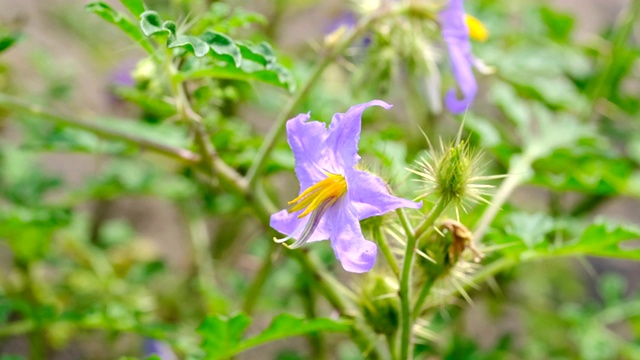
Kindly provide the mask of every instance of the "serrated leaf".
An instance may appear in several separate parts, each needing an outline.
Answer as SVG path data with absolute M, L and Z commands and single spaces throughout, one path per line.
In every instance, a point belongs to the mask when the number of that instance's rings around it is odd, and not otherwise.
M 524 244 L 529 248 L 533 248 L 544 241 L 546 234 L 553 230 L 554 226 L 553 219 L 543 213 L 536 213 L 532 214 L 524 213 L 513 213 L 509 215 L 508 224 L 504 227 L 507 234 L 513 235 L 521 239 Z
M 171 49 L 181 47 L 185 48 L 193 52 L 196 57 L 201 57 L 205 55 L 209 52 L 209 45 L 198 37 L 187 35 L 179 35 L 177 36 L 170 36 L 167 42 L 167 47 Z
M 573 245 L 565 246 L 558 251 L 563 254 L 568 253 L 575 253 L 594 256 L 609 257 L 640 260 L 640 249 L 637 245 L 628 247 L 622 246 L 624 242 L 635 240 L 640 240 L 640 228 L 624 225 L 618 225 L 600 221 L 601 222 L 589 225 L 583 232 L 578 242 Z
M 306 319 L 294 316 L 290 314 L 281 314 L 274 318 L 268 328 L 258 335 L 242 342 L 243 349 L 256 346 L 265 343 L 289 337 L 301 335 L 319 331 L 326 332 L 347 332 L 351 330 L 351 324 L 347 322 L 336 321 L 331 319 L 325 318 Z
M 151 36 L 161 34 L 170 35 L 171 31 L 165 27 L 160 17 L 156 11 L 149 10 L 144 12 L 140 15 L 140 27 L 145 36 Z
M 209 359 L 219 358 L 224 354 L 237 347 L 241 340 L 242 335 L 251 322 L 251 319 L 245 314 L 241 313 L 229 318 L 225 318 L 221 316 L 209 317 L 204 320 L 197 330 L 203 337 L 202 347 L 205 351 Z
M 247 59 L 258 63 L 264 66 L 268 69 L 274 64 L 275 64 L 276 58 L 275 54 L 272 48 L 268 43 L 262 42 L 258 44 L 254 44 L 246 42 L 237 42 L 237 44 L 240 49 L 243 59 Z
M 245 340 L 240 340 L 242 333 L 251 322 L 245 314 L 239 314 L 227 320 L 221 317 L 208 317 L 199 328 L 198 331 L 204 338 L 202 346 L 206 354 L 206 359 L 213 360 L 227 358 L 253 347 L 273 341 L 320 331 L 325 332 L 347 332 L 351 330 L 351 323 L 344 321 L 336 321 L 326 318 L 306 319 L 297 317 L 290 314 L 282 314 L 273 319 L 272 323 L 260 334 Z
M 177 35 L 177 27 L 175 23 L 169 20 L 163 22 L 159 15 L 154 11 L 146 11 L 140 15 L 140 26 L 144 34 L 148 36 L 167 36 L 166 46 L 170 49 L 179 48 L 184 48 L 194 53 L 196 57 L 201 57 L 206 55 L 209 51 L 209 44 L 196 36 L 186 35 Z
M 120 0 L 120 1 L 134 16 L 139 17 L 141 13 L 145 12 L 145 6 L 142 0 Z
M 104 2 L 91 2 L 84 7 L 85 11 L 94 13 L 96 14 L 105 20 L 117 26 L 135 42 L 141 45 L 147 52 L 151 53 L 155 50 L 148 41 L 141 33 L 134 23 L 124 15 L 116 11 Z
M 206 42 L 215 53 L 221 55 L 226 55 L 232 58 L 234 63 L 236 67 L 240 67 L 242 60 L 242 56 L 239 47 L 235 44 L 233 40 L 224 34 L 212 31 L 206 31 L 199 37 L 205 42 Z

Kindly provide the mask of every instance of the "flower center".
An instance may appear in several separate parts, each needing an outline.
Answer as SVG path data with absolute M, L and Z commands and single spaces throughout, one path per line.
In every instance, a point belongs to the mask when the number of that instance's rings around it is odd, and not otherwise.
M 289 212 L 296 212 L 305 209 L 302 213 L 298 215 L 298 218 L 303 218 L 321 206 L 332 204 L 343 195 L 347 190 L 347 184 L 343 175 L 328 173 L 328 177 L 324 179 L 304 190 L 298 197 L 288 202 L 288 204 L 293 206 L 289 210 Z
M 479 41 L 485 41 L 488 39 L 489 33 L 487 29 L 481 21 L 471 15 L 465 14 L 465 22 L 469 30 L 469 36 L 473 39 Z

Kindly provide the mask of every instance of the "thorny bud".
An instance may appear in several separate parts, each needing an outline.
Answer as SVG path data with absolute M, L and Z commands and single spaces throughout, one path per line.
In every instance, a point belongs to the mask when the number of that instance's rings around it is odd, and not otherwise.
M 458 202 L 464 197 L 466 190 L 466 186 L 471 174 L 471 165 L 472 163 L 469 148 L 466 142 L 462 141 L 458 145 L 452 146 L 445 150 L 441 157 L 436 165 L 435 178 L 438 194 L 442 197 L 445 202 L 455 201 Z
M 397 296 L 398 286 L 393 284 L 391 278 L 386 278 L 380 275 L 372 275 L 370 280 L 364 286 L 360 303 L 364 317 L 376 332 L 380 334 L 391 335 L 395 333 L 399 325 L 400 310 L 398 297 Z
M 425 275 L 430 278 L 436 278 L 449 272 L 458 262 L 463 252 L 468 248 L 474 253 L 474 261 L 478 262 L 483 256 L 474 246 L 472 241 L 473 237 L 472 233 L 466 226 L 459 222 L 451 219 L 447 219 L 440 222 L 438 234 L 434 234 L 434 238 L 423 246 L 421 250 L 434 260 L 434 262 L 426 261 L 420 263 L 425 271 Z
M 492 186 L 480 182 L 503 177 L 502 175 L 496 176 L 480 176 L 481 167 L 481 155 L 470 148 L 469 143 L 463 140 L 458 140 L 448 146 L 441 145 L 439 150 L 431 150 L 429 157 L 418 160 L 416 166 L 408 170 L 421 177 L 417 181 L 424 184 L 423 192 L 417 199 L 424 198 L 433 194 L 446 203 L 454 203 L 457 213 L 459 207 L 466 211 L 465 206 L 469 203 L 489 202 L 484 198 Z

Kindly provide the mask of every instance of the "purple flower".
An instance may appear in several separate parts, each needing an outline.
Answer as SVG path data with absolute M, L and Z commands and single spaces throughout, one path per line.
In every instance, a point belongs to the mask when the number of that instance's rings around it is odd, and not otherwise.
M 463 6 L 463 0 L 450 0 L 447 7 L 440 12 L 439 17 L 443 36 L 448 48 L 453 74 L 463 97 L 459 100 L 456 89 L 452 89 L 447 92 L 445 100 L 445 104 L 452 113 L 460 113 L 465 111 L 472 103 L 477 91 L 477 84 L 472 70 L 472 66 L 475 61 L 471 52 L 471 47 L 469 39 L 469 30 L 465 21 L 465 14 Z
M 292 239 L 296 241 L 288 248 L 297 248 L 308 242 L 330 239 L 336 256 L 346 271 L 359 273 L 369 271 L 375 263 L 377 248 L 374 243 L 365 239 L 360 228 L 359 220 L 383 214 L 401 207 L 420 208 L 422 204 L 396 197 L 389 193 L 385 184 L 379 177 L 354 168 L 360 160 L 358 153 L 358 144 L 361 128 L 361 115 L 366 108 L 376 105 L 388 109 L 392 106 L 380 100 L 374 100 L 367 103 L 353 106 L 345 113 L 335 113 L 328 130 L 323 122 L 309 121 L 309 114 L 301 114 L 287 122 L 288 142 L 293 151 L 295 159 L 295 171 L 300 184 L 300 195 L 288 203 L 293 206 L 288 210 L 283 210 L 272 215 L 270 223 L 273 228 L 289 236 L 275 241 L 282 242 Z
M 161 341 L 149 338 L 145 338 L 143 344 L 143 349 L 145 358 L 153 355 L 157 355 L 160 359 L 165 360 L 177 360 L 178 358 L 169 345 Z

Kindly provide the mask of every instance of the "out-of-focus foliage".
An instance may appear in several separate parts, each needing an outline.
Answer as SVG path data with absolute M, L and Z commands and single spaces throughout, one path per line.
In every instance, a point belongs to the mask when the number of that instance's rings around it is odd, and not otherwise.
M 0 252 L 0 360 L 43 359 L 67 353 L 94 359 L 170 359 L 172 355 L 146 351 L 146 342 L 162 343 L 180 359 L 273 358 L 400 359 L 402 326 L 410 320 L 411 348 L 417 357 L 452 359 L 540 359 L 545 358 L 640 359 L 640 296 L 630 283 L 639 279 L 592 269 L 592 258 L 612 258 L 624 264 L 640 260 L 640 225 L 607 215 L 602 205 L 626 198 L 629 218 L 636 218 L 640 193 L 639 78 L 638 1 L 632 0 L 606 31 L 577 41 L 575 16 L 536 1 L 465 1 L 466 10 L 487 25 L 491 35 L 485 43 L 472 43 L 480 90 L 472 108 L 458 119 L 442 109 L 442 94 L 454 84 L 438 26 L 439 1 L 352 2 L 347 21 L 323 27 L 329 34 L 297 49 L 281 46 L 298 29 L 287 23 L 323 2 L 276 0 L 262 14 L 247 10 L 259 5 L 233 2 L 120 0 L 67 6 L 58 19 L 101 62 L 106 53 L 112 62 L 121 58 L 110 37 L 124 41 L 137 57 L 115 76 L 106 94 L 112 112 L 103 115 L 74 102 L 74 69 L 64 68 L 17 25 L 0 28 Z M 278 120 L 311 110 L 312 118 L 327 122 L 333 114 L 375 97 L 395 104 L 391 112 L 366 111 L 359 145 L 363 168 L 381 176 L 396 195 L 409 198 L 425 195 L 423 210 L 362 221 L 365 237 L 379 242 L 378 264 L 371 275 L 345 275 L 327 242 L 314 243 L 292 252 L 273 243 L 268 217 L 298 190 L 291 175 L 295 161 Z M 424 230 L 414 234 L 442 198 L 409 172 L 461 145 L 474 148 L 473 177 L 458 178 L 452 169 L 442 181 L 446 184 L 476 185 L 485 201 L 456 201 Z M 30 70 L 44 85 L 30 91 L 11 75 L 15 64 L 3 56 L 19 49 L 28 53 Z M 418 243 L 410 294 L 402 286 L 405 246 L 412 235 Z M 161 208 L 171 209 L 172 234 L 159 234 L 145 221 Z M 58 156 L 72 166 L 92 168 L 79 179 L 65 179 Z M 402 301 L 408 296 L 410 305 L 419 304 L 408 320 Z

